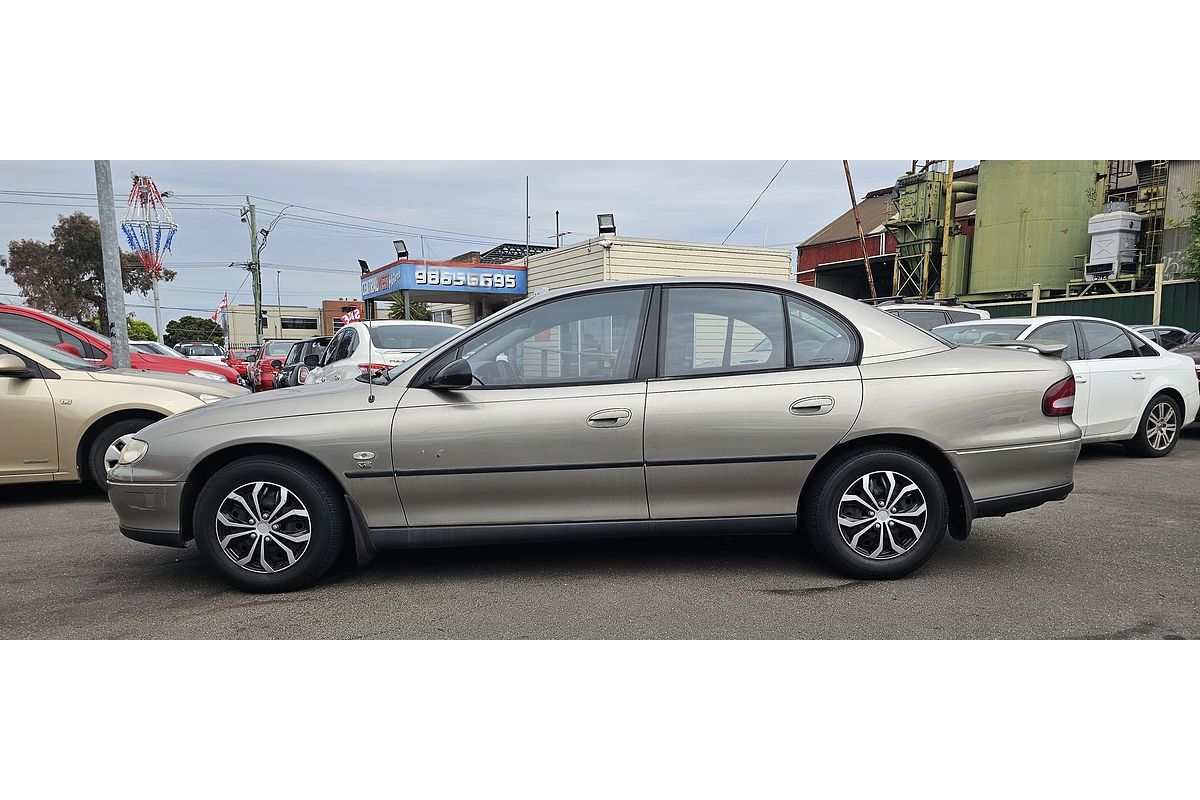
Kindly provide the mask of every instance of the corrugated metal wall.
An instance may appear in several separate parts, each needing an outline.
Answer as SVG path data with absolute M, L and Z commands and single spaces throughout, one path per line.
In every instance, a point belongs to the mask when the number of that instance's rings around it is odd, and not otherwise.
M 1133 294 L 1081 298 L 1066 300 L 1039 301 L 1038 316 L 1061 315 L 1088 316 L 1108 319 L 1130 325 L 1151 324 L 1153 315 L 1153 293 L 1137 293 Z M 1174 283 L 1166 283 L 1163 288 L 1160 324 L 1178 326 L 1193 331 L 1200 330 L 1200 282 L 1189 281 Z M 977 304 L 995 317 L 1011 317 L 1030 316 L 1031 303 Z
M 613 240 L 605 280 L 621 280 L 650 277 L 742 276 L 790 280 L 792 267 L 792 256 L 789 250 L 639 239 L 618 239 Z M 530 287 L 535 286 L 532 260 L 530 270 Z

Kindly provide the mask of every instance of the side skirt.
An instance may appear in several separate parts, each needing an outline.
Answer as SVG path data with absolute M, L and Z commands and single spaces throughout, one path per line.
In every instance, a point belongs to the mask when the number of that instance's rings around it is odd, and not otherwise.
M 793 515 L 691 519 L 647 520 L 460 526 L 439 526 L 369 529 L 368 534 L 372 545 L 379 550 L 427 548 L 526 542 L 542 542 L 633 537 L 762 534 L 794 534 L 797 530 L 797 518 Z

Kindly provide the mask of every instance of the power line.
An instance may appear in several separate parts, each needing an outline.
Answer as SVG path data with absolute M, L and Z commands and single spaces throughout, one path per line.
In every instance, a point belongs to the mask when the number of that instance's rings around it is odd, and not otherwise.
M 762 197 L 771 186 L 774 181 L 786 166 L 789 160 L 785 160 L 779 169 L 767 184 L 742 217 L 726 237 L 722 240 L 721 244 L 725 244 L 742 223 L 748 216 Z

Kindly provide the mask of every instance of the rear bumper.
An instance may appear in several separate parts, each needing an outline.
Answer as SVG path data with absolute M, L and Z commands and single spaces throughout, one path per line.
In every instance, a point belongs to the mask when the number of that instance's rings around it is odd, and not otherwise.
M 1014 512 L 1030 509 L 1041 505 L 1047 502 L 1060 501 L 1066 498 L 1074 487 L 1073 482 L 1060 486 L 975 501 L 975 517 L 998 517 Z

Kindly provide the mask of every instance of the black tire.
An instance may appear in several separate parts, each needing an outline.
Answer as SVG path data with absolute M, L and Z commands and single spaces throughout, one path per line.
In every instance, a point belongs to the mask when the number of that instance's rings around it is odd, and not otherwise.
M 1138 457 L 1149 458 L 1163 457 L 1171 453 L 1177 444 L 1182 426 L 1182 412 L 1177 401 L 1165 393 L 1154 396 L 1147 406 L 1139 422 L 1137 432 L 1134 437 L 1124 443 L 1127 452 Z M 1168 443 L 1164 446 L 1155 446 L 1162 441 L 1161 435 L 1154 432 L 1157 427 L 1156 421 L 1168 416 L 1174 427 L 1170 431 Z
M 245 591 L 263 593 L 292 591 L 310 586 L 319 580 L 335 562 L 348 536 L 349 523 L 342 493 L 325 474 L 302 460 L 279 456 L 262 456 L 240 459 L 221 469 L 201 487 L 193 512 L 193 532 L 197 548 L 206 562 L 229 583 Z M 229 537 L 235 555 L 226 554 L 219 541 L 217 514 L 231 493 L 259 483 L 272 484 L 284 488 L 297 499 L 307 513 L 309 538 L 303 548 L 285 543 L 269 530 L 249 533 L 244 537 Z M 261 490 L 262 507 L 275 508 L 281 495 L 269 487 Z M 234 560 L 234 555 L 251 556 L 248 566 L 239 566 Z M 286 564 L 284 546 L 296 557 L 294 563 Z M 220 526 L 225 536 L 240 529 Z M 268 566 L 274 563 L 278 571 L 264 571 L 264 558 Z M 254 556 L 254 547 L 261 547 L 260 555 Z
M 817 554 L 834 569 L 850 577 L 864 579 L 890 579 L 909 574 L 928 560 L 944 536 L 947 527 L 948 507 L 945 489 L 939 477 L 926 462 L 908 451 L 890 446 L 849 451 L 823 467 L 805 493 L 800 515 L 802 527 Z M 919 497 L 909 490 L 891 508 L 898 510 L 894 530 L 887 539 L 879 522 L 867 521 L 875 518 L 875 511 L 867 511 L 865 501 L 847 501 L 847 514 L 864 513 L 862 525 L 849 527 L 852 532 L 861 533 L 856 550 L 844 536 L 838 521 L 843 495 L 853 492 L 866 497 L 861 483 L 864 476 L 889 473 L 905 478 L 916 487 L 924 500 L 925 513 L 910 516 L 912 510 L 920 507 Z M 877 477 L 868 483 L 886 495 L 888 487 L 883 477 Z M 874 551 L 877 544 L 881 550 L 878 557 L 873 558 L 859 550 Z M 922 522 L 919 533 L 913 533 L 903 524 L 914 525 Z M 879 508 L 880 519 L 890 519 L 888 509 Z M 892 543 L 897 543 L 903 550 L 897 550 Z
M 107 471 L 104 459 L 108 448 L 122 436 L 133 434 L 154 423 L 158 419 L 145 417 L 125 419 L 113 423 L 100 430 L 92 440 L 88 448 L 85 465 L 86 475 L 80 476 L 89 480 L 103 492 L 108 493 Z

